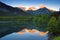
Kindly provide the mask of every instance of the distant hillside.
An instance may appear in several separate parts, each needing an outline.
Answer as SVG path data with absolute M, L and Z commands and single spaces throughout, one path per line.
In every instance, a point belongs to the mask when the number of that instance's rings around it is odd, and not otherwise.
M 57 19 L 60 14 L 60 11 L 55 11 L 50 15 L 56 17 Z
M 6 12 L 7 13 L 8 12 L 8 15 L 10 13 L 11 15 L 13 14 L 13 15 L 26 15 L 27 13 L 21 9 L 19 9 L 15 7 L 11 7 L 12 6 L 6 5 L 5 3 L 0 2 L 0 13 L 2 13 L 2 15 L 5 14 L 4 12 Z M 0 14 L 1 15 L 1 14 Z M 6 15 L 7 15 L 7 14 Z

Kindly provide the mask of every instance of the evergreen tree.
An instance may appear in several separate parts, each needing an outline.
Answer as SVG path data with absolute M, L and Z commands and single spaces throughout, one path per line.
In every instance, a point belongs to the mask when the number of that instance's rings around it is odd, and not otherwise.
M 55 33 L 56 32 L 57 22 L 55 17 L 52 17 L 48 23 L 48 30 L 51 32 Z
M 56 30 L 57 30 L 58 33 L 60 33 L 60 17 L 59 15 L 57 22 L 58 25 Z

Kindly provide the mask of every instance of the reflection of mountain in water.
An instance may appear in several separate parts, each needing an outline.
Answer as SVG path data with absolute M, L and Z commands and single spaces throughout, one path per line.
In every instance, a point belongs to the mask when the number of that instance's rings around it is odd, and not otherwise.
M 37 32 L 34 34 L 28 33 L 30 32 L 25 32 L 25 34 L 23 34 L 13 33 L 1 38 L 1 40 L 48 40 L 48 35 L 46 34 L 42 36 L 39 35 L 39 32 Z
M 40 36 L 43 36 L 48 33 L 48 31 L 44 32 L 40 32 L 39 30 L 35 29 L 24 29 L 20 31 L 19 30 L 18 34 L 25 34 L 27 32 L 32 34 L 36 34 L 38 32 Z

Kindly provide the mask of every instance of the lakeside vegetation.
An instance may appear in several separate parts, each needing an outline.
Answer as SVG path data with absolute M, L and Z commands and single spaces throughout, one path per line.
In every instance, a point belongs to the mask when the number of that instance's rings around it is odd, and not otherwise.
M 16 27 L 19 25 L 20 28 L 20 25 L 25 25 L 29 27 L 31 26 L 39 27 L 39 28 L 46 28 L 47 25 L 47 22 L 48 22 L 50 16 L 46 14 L 46 15 L 40 15 L 40 16 L 0 16 L 0 21 L 4 22 L 3 21 L 7 21 L 8 23 L 5 23 L 5 24 L 4 23 L 2 25 L 6 26 L 5 25 L 17 25 Z M 9 23 L 9 22 L 11 22 Z M 13 23 L 11 24 L 11 23 Z M 44 25 L 46 25 L 44 26 Z M 0 25 L 1 26 L 1 25 Z
M 59 37 L 56 37 L 52 40 L 60 40 L 60 35 Z

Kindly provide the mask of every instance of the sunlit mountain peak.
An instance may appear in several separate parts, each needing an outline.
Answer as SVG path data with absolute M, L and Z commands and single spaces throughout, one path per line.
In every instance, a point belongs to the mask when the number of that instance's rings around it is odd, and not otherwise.
M 34 6 L 24 7 L 26 6 L 21 6 L 17 7 L 19 8 L 26 11 L 27 10 L 37 10 L 41 8 L 46 8 L 50 10 L 55 11 L 53 9 L 43 4 L 42 4 L 38 7 Z
M 36 10 L 36 7 L 34 6 L 32 6 L 27 9 L 28 10 Z
M 46 6 L 43 4 L 42 3 L 39 7 L 41 8 L 45 8 Z

